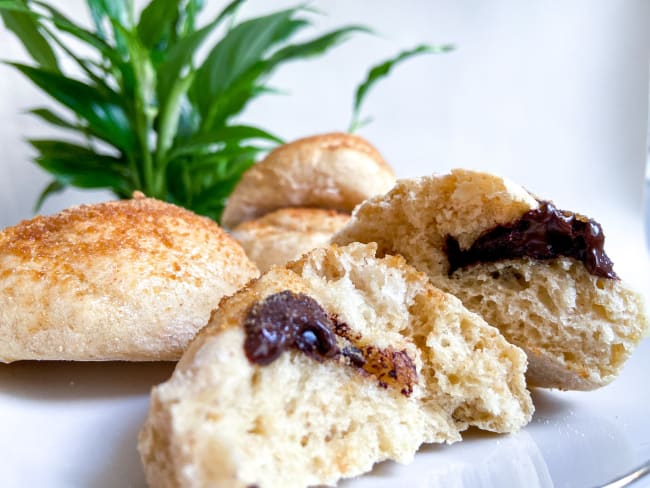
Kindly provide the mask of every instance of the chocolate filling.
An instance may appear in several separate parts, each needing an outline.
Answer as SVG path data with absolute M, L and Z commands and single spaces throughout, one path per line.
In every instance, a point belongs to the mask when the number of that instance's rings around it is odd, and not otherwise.
M 319 361 L 328 358 L 340 358 L 346 364 L 355 368 L 362 373 L 374 376 L 382 388 L 390 386 L 398 388 L 403 395 L 408 396 L 412 393 L 417 376 L 415 365 L 405 350 L 397 351 L 390 347 L 378 348 L 372 345 L 362 343 L 362 336 L 336 317 L 330 317 L 324 309 L 311 297 L 286 290 L 269 296 L 262 301 L 251 306 L 244 320 L 245 333 L 244 350 L 249 362 L 266 366 L 274 361 L 288 348 L 294 348 Z M 337 335 L 342 346 L 337 345 Z
M 253 304 L 244 321 L 246 336 L 244 347 L 247 358 L 253 363 L 264 365 L 270 364 L 286 349 L 293 347 L 317 359 L 333 357 L 339 354 L 332 322 L 327 314 L 315 300 L 303 294 L 295 294 L 290 291 L 284 291 L 269 296 L 261 302 Z
M 480 263 L 493 262 L 501 260 L 526 257 L 542 260 L 555 258 L 561 256 L 569 257 L 583 262 L 588 272 L 595 276 L 612 279 L 618 279 L 613 269 L 613 264 L 603 249 L 604 237 L 600 224 L 593 220 L 567 211 L 558 210 L 551 202 L 540 201 L 537 209 L 530 210 L 518 220 L 512 223 L 498 226 L 484 233 L 466 250 L 461 250 L 457 240 L 452 236 L 447 236 L 445 249 L 449 262 L 449 275 L 461 268 Z

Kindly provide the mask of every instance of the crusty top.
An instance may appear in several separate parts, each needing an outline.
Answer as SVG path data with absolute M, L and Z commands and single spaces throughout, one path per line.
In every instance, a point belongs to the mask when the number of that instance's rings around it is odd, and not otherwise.
M 393 174 L 393 169 L 384 159 L 377 149 L 365 139 L 357 135 L 341 132 L 333 132 L 301 138 L 277 148 L 267 156 L 266 161 L 280 160 L 290 156 L 294 153 L 304 151 L 310 152 L 315 148 L 319 148 L 325 150 L 330 150 L 349 149 L 366 155 L 372 159 L 379 165 L 389 172 Z
M 358 136 L 341 133 L 331 133 L 301 139 L 284 145 L 271 152 L 265 159 L 248 170 L 229 198 L 222 219 L 224 225 L 231 228 L 241 222 L 257 218 L 279 208 L 294 207 L 305 207 L 331 209 L 349 213 L 358 204 L 367 198 L 388 191 L 395 182 L 395 176 L 391 168 L 372 145 Z
M 38 216 L 30 220 L 25 220 L 15 226 L 5 229 L 0 235 L 0 254 L 13 254 L 24 259 L 52 259 L 69 255 L 72 245 L 76 257 L 81 259 L 113 254 L 118 250 L 132 249 L 139 251 L 148 251 L 154 242 L 161 242 L 166 247 L 173 247 L 178 237 L 188 237 L 191 229 L 197 235 L 204 233 L 214 234 L 222 245 L 227 246 L 232 244 L 232 239 L 214 222 L 207 218 L 199 216 L 183 208 L 146 197 L 140 193 L 136 193 L 133 199 L 115 201 L 72 207 L 50 216 Z M 192 225 L 183 230 L 177 228 L 180 223 Z M 165 220 L 169 225 L 160 225 Z
M 51 216 L 38 216 L 0 232 L 0 361 L 31 359 L 103 360 L 116 359 L 141 360 L 178 358 L 188 341 L 206 321 L 223 294 L 232 293 L 259 273 L 237 242 L 212 221 L 176 206 L 136 194 L 133 199 L 73 207 Z

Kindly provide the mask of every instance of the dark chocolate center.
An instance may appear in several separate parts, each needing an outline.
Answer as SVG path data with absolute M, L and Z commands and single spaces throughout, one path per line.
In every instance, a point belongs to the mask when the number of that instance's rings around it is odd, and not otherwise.
M 600 224 L 593 220 L 567 211 L 558 210 L 551 202 L 540 201 L 537 209 L 530 210 L 518 220 L 510 224 L 498 226 L 484 233 L 466 250 L 461 250 L 457 240 L 452 236 L 447 236 L 445 249 L 449 260 L 449 276 L 458 269 L 471 265 L 508 259 L 527 257 L 542 260 L 563 256 L 582 261 L 590 274 L 605 278 L 618 279 L 613 270 L 613 264 L 604 251 L 604 236 Z
M 316 359 L 333 357 L 339 354 L 333 324 L 325 310 L 313 299 L 303 294 L 296 294 L 290 291 L 285 291 L 269 296 L 251 307 L 244 321 L 246 336 L 244 347 L 247 358 L 254 363 L 266 365 L 275 360 L 284 350 L 293 347 Z

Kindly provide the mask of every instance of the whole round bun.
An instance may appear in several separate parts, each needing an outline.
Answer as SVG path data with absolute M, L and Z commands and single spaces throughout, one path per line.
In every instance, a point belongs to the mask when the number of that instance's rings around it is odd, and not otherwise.
M 365 140 L 355 135 L 343 133 L 331 133 L 304 138 L 281 146 L 269 154 L 265 159 L 248 170 L 230 196 L 222 216 L 222 224 L 231 228 L 244 221 L 254 219 L 277 209 L 288 207 L 306 207 L 330 209 L 350 213 L 356 205 L 371 196 L 388 191 L 396 181 L 393 171 L 374 147 Z
M 149 486 L 299 487 L 328 484 L 369 471 L 374 463 L 387 459 L 408 463 L 421 443 L 440 442 L 451 443 L 461 439 L 460 432 L 472 426 L 497 432 L 516 432 L 531 419 L 533 408 L 525 383 L 526 356 L 520 349 L 506 342 L 499 332 L 462 306 L 459 300 L 433 287 L 425 275 L 408 266 L 401 257 L 375 258 L 375 246 L 354 244 L 343 248 L 333 247 L 313 250 L 286 268 L 276 267 L 221 303 L 207 327 L 198 334 L 178 364 L 170 380 L 152 389 L 150 413 L 140 434 L 138 446 Z M 309 300 L 324 314 L 308 326 L 326 327 L 334 336 L 338 351 L 324 356 L 289 348 L 265 365 L 250 360 L 245 348 L 251 333 L 251 320 L 265 320 L 261 307 L 277 304 L 266 318 L 285 316 L 303 320 L 286 296 L 305 304 Z
M 538 208 L 539 202 L 522 187 L 494 175 L 464 170 L 454 170 L 450 174 L 399 181 L 389 193 L 366 201 L 356 209 L 350 222 L 331 240 L 336 243 L 377 242 L 380 254 L 400 253 L 411 264 L 428 274 L 434 285 L 459 297 L 467 308 L 482 315 L 487 322 L 498 327 L 508 340 L 524 349 L 529 357 L 528 380 L 532 385 L 563 389 L 590 390 L 607 384 L 616 376 L 649 327 L 640 296 L 628 288 L 622 280 L 603 278 L 589 273 L 582 262 L 568 257 L 540 260 L 529 258 L 508 259 L 461 268 L 449 275 L 450 264 L 444 247 L 448 236 L 455 237 L 461 250 L 468 249 L 481 234 L 498 226 L 515 222 L 530 210 Z
M 260 218 L 241 223 L 232 230 L 231 234 L 243 247 L 247 255 L 257 266 L 261 272 L 266 272 L 272 265 L 283 265 L 289 261 L 297 258 L 309 250 L 326 245 L 333 234 L 341 228 L 348 222 L 350 215 L 330 210 L 307 208 L 285 208 L 270 213 Z
M 258 274 L 256 267 L 249 261 L 242 248 L 215 223 L 181 208 L 137 194 L 134 199 L 73 207 L 51 216 L 34 218 L 0 232 L 0 361 L 33 360 L 177 360 L 197 331 L 209 321 L 210 313 L 224 295 L 232 293 Z

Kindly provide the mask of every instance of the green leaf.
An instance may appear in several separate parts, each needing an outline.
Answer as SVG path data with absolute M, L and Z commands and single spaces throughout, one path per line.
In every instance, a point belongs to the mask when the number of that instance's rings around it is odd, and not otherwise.
M 36 18 L 42 19 L 53 23 L 59 29 L 73 36 L 99 51 L 104 56 L 114 62 L 120 61 L 117 54 L 110 45 L 105 42 L 101 37 L 74 23 L 58 10 L 43 2 L 39 1 L 32 1 L 33 4 L 38 5 L 46 10 L 50 13 L 51 17 L 48 17 L 35 12 L 30 13 Z
M 225 19 L 233 13 L 244 0 L 234 0 L 224 8 L 214 20 L 198 31 L 194 32 L 181 40 L 170 50 L 165 61 L 158 67 L 157 72 L 158 85 L 157 89 L 158 93 L 158 99 L 162 102 L 167 100 L 168 95 L 174 88 L 174 84 L 179 81 L 183 72 L 190 64 L 196 51 L 209 34 Z
M 93 134 L 118 148 L 128 152 L 134 148 L 134 138 L 127 115 L 117 102 L 107 98 L 95 88 L 65 76 L 18 63 L 8 63 L 20 71 L 40 88 L 61 103 L 87 122 L 89 128 Z
M 30 113 L 51 124 L 59 127 L 81 131 L 83 130 L 83 127 L 68 121 L 53 112 L 49 109 L 45 108 L 38 108 L 36 109 L 29 110 L 29 114 Z
M 126 28 L 132 27 L 134 23 L 133 20 L 134 16 L 133 13 L 134 9 L 132 0 L 87 0 L 88 5 L 97 26 L 100 25 L 105 17 L 112 21 L 116 22 Z
M 105 14 L 102 0 L 87 0 L 87 5 L 93 21 L 94 26 L 98 36 L 103 40 L 107 40 L 107 34 L 105 30 L 104 25 Z
M 168 36 L 175 28 L 175 24 L 179 14 L 179 0 L 152 0 L 141 13 L 137 29 L 139 37 L 145 47 L 152 49 L 164 38 Z
M 35 205 L 33 212 L 36 213 L 40 210 L 43 204 L 48 197 L 54 194 L 59 193 L 66 189 L 68 187 L 57 179 L 53 179 L 42 191 L 39 196 Z
M 123 160 L 109 155 L 99 154 L 92 149 L 70 142 L 54 139 L 32 139 L 27 141 L 33 147 L 43 156 L 58 158 L 80 159 L 83 163 L 83 159 L 90 159 L 115 168 L 121 167 L 125 164 Z
M 30 144 L 40 153 L 36 159 L 37 164 L 54 176 L 61 184 L 77 186 L 83 188 L 110 188 L 119 191 L 128 190 L 127 180 L 125 172 L 125 163 L 120 159 L 105 155 L 98 154 L 87 148 L 72 143 L 55 140 L 29 140 Z
M 320 55 L 332 48 L 344 42 L 348 39 L 355 33 L 374 33 L 369 27 L 358 25 L 354 25 L 337 29 L 309 41 L 302 43 L 289 45 L 277 51 L 269 60 L 270 67 L 274 67 L 278 64 L 284 61 L 311 57 Z
M 187 142 L 190 144 L 207 144 L 213 142 L 223 142 L 248 140 L 255 139 L 259 139 L 273 142 L 279 144 L 284 144 L 283 140 L 267 131 L 256 127 L 245 125 L 233 125 L 231 126 L 224 126 L 209 132 L 198 134 Z
M 14 0 L 13 2 L 0 2 L 0 14 L 6 27 L 18 37 L 34 61 L 44 68 L 55 72 L 59 71 L 57 59 L 55 54 L 45 38 L 39 30 L 39 24 L 31 13 L 26 13 L 16 10 L 8 10 L 9 6 L 17 7 L 22 5 L 26 10 L 26 5 L 21 1 Z
M 394 57 L 372 67 L 369 71 L 365 79 L 357 88 L 355 95 L 352 120 L 349 128 L 349 132 L 353 132 L 361 126 L 359 121 L 361 106 L 371 88 L 380 80 L 388 76 L 393 68 L 398 64 L 412 57 L 423 54 L 431 54 L 448 52 L 454 48 L 449 45 L 438 46 L 420 45 L 412 49 L 403 51 Z
M 196 17 L 202 9 L 204 4 L 203 0 L 189 0 L 184 8 L 180 13 L 176 29 L 177 37 L 182 38 L 195 31 L 196 29 Z M 239 0 L 233 3 L 240 4 L 242 0 Z
M 203 118 L 202 130 L 211 129 L 214 125 L 212 120 L 217 115 L 214 106 L 222 95 L 263 60 L 265 55 L 279 43 L 284 41 L 309 24 L 306 20 L 292 18 L 298 8 L 292 8 L 261 17 L 254 18 L 239 24 L 227 33 L 222 40 L 215 45 L 198 71 L 189 93 L 192 101 L 198 108 Z M 265 72 L 261 70 L 260 75 Z
M 273 148 L 246 145 L 245 146 L 214 143 L 206 144 L 200 145 L 194 145 L 181 147 L 170 155 L 170 158 L 177 158 L 185 156 L 193 156 L 186 164 L 192 168 L 197 169 L 207 165 L 212 165 L 216 161 L 227 162 L 232 159 L 244 156 L 252 158 L 256 158 L 261 153 L 266 152 Z
M 196 195 L 193 201 L 193 207 L 196 212 L 209 217 L 219 222 L 228 196 L 230 195 L 241 178 L 243 173 L 254 164 L 254 160 L 247 158 L 239 167 L 237 172 L 231 175 L 226 179 L 220 180 L 209 186 Z

